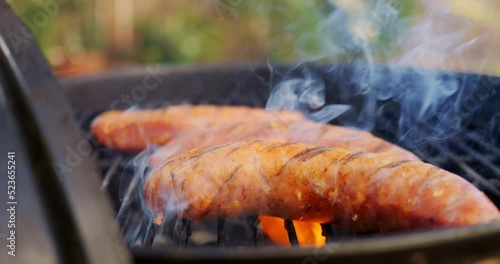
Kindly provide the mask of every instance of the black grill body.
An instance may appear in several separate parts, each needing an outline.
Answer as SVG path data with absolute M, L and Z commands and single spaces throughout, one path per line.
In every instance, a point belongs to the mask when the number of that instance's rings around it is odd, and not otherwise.
M 93 76 L 65 79 L 62 83 L 69 96 L 84 133 L 88 133 L 90 122 L 98 113 L 113 108 L 129 108 L 128 103 L 112 104 L 116 98 L 131 96 L 143 85 L 146 79 L 157 79 L 157 86 L 134 102 L 133 107 L 149 108 L 186 103 L 193 104 L 247 105 L 263 107 L 268 99 L 271 89 L 284 80 L 303 77 L 304 71 L 311 73 L 324 83 L 327 103 L 341 103 L 353 106 L 352 110 L 336 118 L 332 123 L 363 128 L 363 121 L 357 121 L 362 109 L 362 104 L 369 103 L 373 95 L 369 93 L 352 95 L 346 95 L 345 90 L 360 90 L 355 77 L 364 70 L 363 65 L 289 65 L 272 68 L 256 65 L 220 65 L 179 68 L 175 67 L 152 67 L 132 69 Z M 481 258 L 499 257 L 500 252 L 498 247 L 500 226 L 496 224 L 468 228 L 439 230 L 415 233 L 368 236 L 358 236 L 347 233 L 333 238 L 331 243 L 319 251 L 313 249 L 301 248 L 291 250 L 265 246 L 265 241 L 256 241 L 260 247 L 255 248 L 249 243 L 242 249 L 226 241 L 225 248 L 215 248 L 209 244 L 202 246 L 184 241 L 189 236 L 179 238 L 169 244 L 151 247 L 153 237 L 161 234 L 151 233 L 153 228 L 147 220 L 130 225 L 133 218 L 119 215 L 122 232 L 129 234 L 125 229 L 142 225 L 142 232 L 135 231 L 137 237 L 126 241 L 135 254 L 137 260 L 150 262 L 171 261 L 175 262 L 194 261 L 240 261 L 246 263 L 280 261 L 296 263 L 340 261 L 359 263 L 373 259 L 394 263 L 428 260 L 455 263 Z M 421 130 L 420 134 L 406 140 L 398 132 L 398 122 L 402 106 L 395 100 L 374 100 L 377 116 L 370 131 L 376 135 L 413 151 L 424 160 L 461 175 L 482 190 L 499 206 L 500 196 L 498 167 L 499 161 L 498 128 L 495 124 L 495 110 L 500 102 L 498 78 L 465 73 L 437 72 L 440 79 L 453 78 L 459 82 L 463 96 L 454 99 L 459 106 L 474 98 L 487 87 L 490 92 L 473 110 L 462 116 L 460 128 L 449 132 L 449 136 L 436 140 L 431 131 Z M 137 194 L 140 190 L 129 186 L 134 183 L 133 174 L 127 169 L 135 155 L 113 152 L 96 145 L 96 156 L 108 189 L 113 197 L 118 215 L 126 200 L 128 211 L 139 214 Z M 413 84 L 406 82 L 418 77 L 418 73 L 426 70 L 407 68 L 404 78 L 397 77 L 411 90 Z M 395 79 L 385 65 L 377 65 L 377 72 L 389 80 Z M 217 235 L 217 224 L 215 220 L 205 225 Z M 130 192 L 124 201 L 123 187 L 124 181 Z M 421 126 L 433 120 L 419 120 L 414 126 Z M 173 232 L 170 227 L 159 232 Z M 402 83 L 387 82 L 400 87 Z

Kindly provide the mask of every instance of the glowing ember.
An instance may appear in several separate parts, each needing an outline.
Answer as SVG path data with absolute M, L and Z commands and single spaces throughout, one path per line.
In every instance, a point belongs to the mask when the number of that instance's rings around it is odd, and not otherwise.
M 320 224 L 316 223 L 307 222 L 299 221 L 293 221 L 297 236 L 300 246 L 307 247 L 319 247 L 324 245 L 326 241 L 325 237 L 321 235 L 322 231 Z M 284 226 L 284 220 L 280 218 L 265 216 L 260 216 L 260 220 L 262 229 L 267 236 L 275 243 L 279 245 L 286 246 L 291 246 L 289 241 L 287 232 Z

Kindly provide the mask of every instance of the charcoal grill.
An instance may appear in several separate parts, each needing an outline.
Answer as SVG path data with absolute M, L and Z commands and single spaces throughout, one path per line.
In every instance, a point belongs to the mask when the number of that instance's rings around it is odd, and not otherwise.
M 0 1 L 0 98 L 2 126 L 2 153 L 16 149 L 18 162 L 18 257 L 10 259 L 2 253 L 2 263 L 27 263 L 33 261 L 32 251 L 40 263 L 68 262 L 119 263 L 219 263 L 223 261 L 242 263 L 363 263 L 369 261 L 392 263 L 456 263 L 499 260 L 500 256 L 500 223 L 471 227 L 371 236 L 355 234 L 323 224 L 323 232 L 330 242 L 320 249 L 306 248 L 278 248 L 267 244 L 255 216 L 247 216 L 236 219 L 219 219 L 198 223 L 185 219 L 177 219 L 159 229 L 141 215 L 137 194 L 140 172 L 132 170 L 135 155 L 116 152 L 96 145 L 88 133 L 90 122 L 98 113 L 111 108 L 148 107 L 184 103 L 199 104 L 203 103 L 264 106 L 271 88 L 282 79 L 300 75 L 304 69 L 311 71 L 324 81 L 328 103 L 345 103 L 353 106 L 352 110 L 336 119 L 333 123 L 360 127 L 364 121 L 359 118 L 361 106 L 371 100 L 370 94 L 346 95 L 345 89 L 358 89 L 360 84 L 353 81 L 353 76 L 365 70 L 364 65 L 310 65 L 269 67 L 256 65 L 229 65 L 185 67 L 150 67 L 129 69 L 92 76 L 56 80 L 26 29 L 4 1 Z M 436 140 L 424 125 L 428 120 L 415 124 L 419 136 L 399 141 L 396 127 L 401 104 L 390 99 L 376 101 L 378 117 L 371 130 L 376 135 L 413 151 L 424 160 L 461 175 L 484 191 L 500 208 L 500 117 L 496 112 L 500 103 L 500 78 L 466 73 L 438 72 L 439 78 L 456 80 L 465 93 L 458 99 L 465 105 L 479 98 L 480 104 L 464 112 L 461 126 L 444 139 Z M 200 226 L 215 234 L 215 238 L 204 244 L 194 243 L 192 235 Z M 399 83 L 386 82 L 399 87 L 403 83 L 410 89 L 417 76 L 415 70 L 409 69 Z M 385 65 L 377 65 L 377 73 L 392 81 L 390 72 Z M 285 221 L 291 244 L 297 245 L 292 224 Z M 90 149 L 85 148 L 87 142 L 91 142 Z M 485 96 L 484 88 L 491 92 Z

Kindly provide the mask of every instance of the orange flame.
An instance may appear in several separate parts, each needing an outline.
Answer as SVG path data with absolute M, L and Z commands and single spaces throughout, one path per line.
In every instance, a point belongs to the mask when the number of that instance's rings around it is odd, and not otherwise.
M 322 234 L 322 230 L 321 225 L 317 223 L 298 221 L 293 221 L 297 236 L 300 246 L 312 247 L 319 247 L 325 245 L 326 239 Z M 267 216 L 260 216 L 260 221 L 262 229 L 267 236 L 275 243 L 279 245 L 286 246 L 291 246 L 289 241 L 287 232 L 284 226 L 284 220 L 280 218 L 273 217 Z

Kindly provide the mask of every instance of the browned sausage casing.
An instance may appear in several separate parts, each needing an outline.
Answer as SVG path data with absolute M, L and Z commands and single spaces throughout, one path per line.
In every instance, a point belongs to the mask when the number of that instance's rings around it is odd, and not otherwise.
M 412 153 L 402 148 L 374 136 L 370 132 L 356 130 L 334 125 L 328 125 L 307 121 L 300 121 L 298 122 L 281 123 L 273 122 L 247 123 L 237 123 L 220 126 L 198 132 L 178 136 L 156 151 L 151 157 L 150 164 L 154 167 L 160 164 L 171 156 L 175 154 L 195 148 L 199 148 L 213 145 L 248 140 L 260 140 L 304 143 L 343 148 L 368 152 L 387 153 L 393 155 L 397 155 L 409 160 L 419 160 L 419 158 Z
M 255 108 L 243 106 L 224 106 L 202 105 L 195 106 L 185 105 L 179 105 L 159 109 L 149 110 L 117 111 L 108 111 L 98 116 L 92 123 L 91 132 L 94 138 L 100 143 L 108 147 L 124 151 L 137 151 L 145 149 L 149 143 L 157 145 L 163 145 L 177 135 L 192 131 L 209 128 L 214 126 L 247 120 L 254 122 L 272 121 L 277 122 L 286 122 L 302 120 L 306 119 L 304 115 L 299 112 L 291 111 L 270 111 L 260 108 Z
M 144 191 L 145 202 L 157 212 L 176 210 L 176 205 L 183 209 L 180 213 L 184 217 L 196 219 L 210 217 L 244 215 L 268 215 L 288 219 L 331 223 L 362 232 L 373 232 L 416 229 L 443 226 L 464 226 L 500 220 L 500 212 L 485 195 L 461 177 L 423 162 L 406 160 L 401 157 L 304 144 L 299 144 L 255 141 L 221 145 L 190 151 L 174 157 L 162 166 L 152 172 L 145 182 Z

